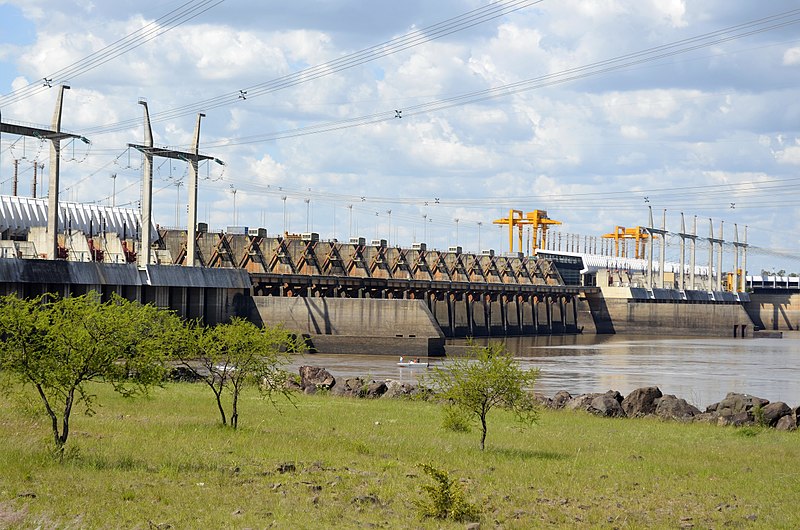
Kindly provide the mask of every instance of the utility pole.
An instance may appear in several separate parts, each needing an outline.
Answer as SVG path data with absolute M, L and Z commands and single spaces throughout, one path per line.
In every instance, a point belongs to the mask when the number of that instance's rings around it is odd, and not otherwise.
M 231 185 L 231 189 L 233 196 L 233 226 L 238 226 L 237 221 L 236 200 L 237 189 Z
M 143 105 L 145 122 L 145 144 L 127 144 L 145 155 L 145 162 L 143 180 L 142 225 L 142 238 L 139 267 L 144 267 L 149 264 L 150 246 L 150 220 L 152 212 L 152 160 L 154 156 L 185 161 L 189 162 L 190 168 L 188 198 L 188 209 L 186 266 L 194 266 L 197 253 L 196 248 L 197 218 L 198 183 L 198 165 L 201 160 L 213 160 L 219 164 L 224 165 L 222 161 L 213 157 L 199 154 L 199 140 L 201 119 L 206 115 L 202 113 L 198 113 L 193 139 L 192 149 L 188 151 L 181 151 L 163 148 L 155 148 L 153 145 L 149 114 L 146 100 L 140 100 L 139 104 Z
M 111 207 L 115 207 L 116 184 L 117 173 L 112 173 L 111 177 L 112 181 L 112 186 Z
M 179 227 L 179 216 L 180 208 L 179 209 L 180 202 L 180 188 L 183 184 L 182 180 L 175 183 L 176 191 L 176 196 L 175 219 L 175 228 L 178 229 Z
M 388 216 L 388 224 L 389 232 L 387 241 L 387 245 L 391 247 L 392 226 L 391 218 L 392 210 L 390 209 L 386 211 L 386 212 Z
M 349 238 L 353 238 L 353 205 L 349 203 L 348 207 L 349 211 Z
M 66 85 L 60 85 L 53 117 L 50 129 L 45 129 L 0 122 L 0 133 L 5 132 L 20 136 L 33 137 L 50 141 L 51 146 L 50 155 L 50 172 L 48 192 L 47 229 L 46 243 L 44 249 L 48 259 L 53 260 L 58 258 L 58 223 L 59 203 L 58 194 L 60 170 L 60 142 L 65 139 L 72 138 L 77 138 L 88 144 L 89 140 L 78 135 L 61 132 L 61 121 L 64 91 L 70 88 Z
M 32 197 L 37 199 L 37 192 L 38 180 L 37 169 L 39 168 L 44 169 L 44 163 L 39 164 L 38 162 L 34 161 L 33 168 L 32 192 Z
M 17 196 L 18 188 L 18 172 L 19 160 L 15 158 L 14 163 L 14 170 L 13 177 L 12 194 L 13 196 Z
M 723 255 L 724 233 L 723 234 L 724 226 L 724 221 L 720 220 L 719 242 L 718 251 L 718 262 L 716 280 L 716 285 L 717 291 L 722 291 L 722 269 Z
M 283 232 L 285 236 L 287 233 L 287 215 L 286 204 L 287 196 L 283 195 L 281 198 L 283 202 Z

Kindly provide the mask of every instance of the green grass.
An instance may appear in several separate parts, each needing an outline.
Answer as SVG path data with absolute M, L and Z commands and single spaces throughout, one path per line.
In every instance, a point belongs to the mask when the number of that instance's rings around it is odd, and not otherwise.
M 419 519 L 414 501 L 422 498 L 421 486 L 430 480 L 417 465 L 428 462 L 462 482 L 468 499 L 482 508 L 482 528 L 586 527 L 597 528 L 724 528 L 800 528 L 800 484 L 796 469 L 800 454 L 800 439 L 796 433 L 665 423 L 654 419 L 618 420 L 597 418 L 581 413 L 544 411 L 538 425 L 523 431 L 502 411 L 491 413 L 486 452 L 478 451 L 478 434 L 442 430 L 442 410 L 437 404 L 394 400 L 361 400 L 323 396 L 296 396 L 296 407 L 283 403 L 279 411 L 253 393 L 244 395 L 238 432 L 219 426 L 212 395 L 201 385 L 173 384 L 143 399 L 124 399 L 97 384 L 98 404 L 95 416 L 75 415 L 65 460 L 61 464 L 50 455 L 49 423 L 36 410 L 34 397 L 7 393 L 0 400 L 0 528 L 191 528 L 464 528 L 464 524 Z

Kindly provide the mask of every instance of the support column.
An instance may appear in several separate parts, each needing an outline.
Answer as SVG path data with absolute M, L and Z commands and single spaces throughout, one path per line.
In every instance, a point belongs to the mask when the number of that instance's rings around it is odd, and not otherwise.
M 691 240 L 690 272 L 690 290 L 696 290 L 696 280 L 695 276 L 696 262 L 696 250 L 697 228 L 697 217 L 695 214 L 693 222 L 693 228 Z
M 581 331 L 578 321 L 577 296 L 572 296 L 571 299 L 572 311 L 573 315 L 573 319 L 575 331 L 577 333 Z
M 649 235 L 648 242 L 648 255 L 647 272 L 648 288 L 652 290 L 654 288 L 653 275 L 653 264 L 654 236 L 654 232 L 652 211 L 652 207 L 648 206 L 649 214 L 649 223 L 647 229 Z
M 57 136 L 51 139 L 48 193 L 47 249 L 48 259 L 53 260 L 58 259 L 58 237 L 59 197 L 60 163 L 61 141 Z M 61 133 L 61 124 L 64 90 L 71 88 L 66 85 L 60 85 L 55 109 L 52 121 L 52 131 L 56 133 Z
M 465 294 L 464 297 L 465 309 L 467 317 L 467 327 L 469 331 L 469 336 L 474 337 L 475 335 L 475 330 L 473 308 L 473 298 L 471 294 Z
M 664 209 L 662 214 L 661 237 L 660 254 L 659 258 L 660 274 L 660 279 L 659 284 L 661 289 L 665 289 L 665 268 L 666 246 L 666 209 Z
M 714 254 L 714 250 L 715 242 L 718 241 L 714 238 L 713 227 L 713 222 L 711 218 L 709 218 L 709 239 L 708 237 L 709 244 L 708 267 L 708 284 L 707 288 L 709 292 L 714 290 L 713 260 Z
M 138 264 L 139 268 L 145 268 L 150 264 L 151 248 L 151 234 L 150 230 L 152 213 L 152 188 L 153 166 L 153 156 L 149 149 L 153 149 L 153 139 L 147 102 L 140 99 L 139 104 L 143 106 L 144 118 L 144 145 L 148 150 L 143 151 L 144 160 L 142 182 L 141 223 L 140 245 L 138 257 Z
M 733 281 L 732 290 L 735 294 L 739 292 L 740 279 L 739 268 L 739 250 L 738 231 L 738 227 L 736 223 L 734 223 L 734 262 Z
M 681 240 L 680 243 L 680 254 L 679 277 L 679 290 L 684 291 L 685 289 L 685 244 L 686 246 L 685 227 L 684 215 L 681 211 L 681 222 L 680 233 L 679 235 Z
M 192 147 L 194 157 L 190 158 L 190 168 L 188 198 L 187 249 L 186 266 L 196 266 L 196 260 L 197 205 L 198 197 L 198 166 L 200 127 L 201 119 L 206 115 L 198 112 Z
M 723 253 L 723 249 L 724 237 L 723 235 L 724 221 L 720 220 L 720 226 L 718 253 L 717 267 L 716 280 L 716 291 L 722 291 L 722 273 Z
M 552 300 L 550 294 L 545 297 L 545 305 L 547 326 L 548 330 L 548 334 L 552 334 L 553 332 L 552 304 Z
M 747 261 L 747 247 L 748 249 L 747 240 L 747 225 L 744 228 L 744 241 L 742 245 L 743 249 L 742 265 L 743 277 L 743 281 L 741 290 L 742 292 L 746 291 Z

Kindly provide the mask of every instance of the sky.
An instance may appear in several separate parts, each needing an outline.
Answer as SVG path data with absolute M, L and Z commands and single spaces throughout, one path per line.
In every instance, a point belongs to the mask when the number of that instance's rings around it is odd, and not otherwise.
M 742 243 L 747 226 L 748 270 L 800 272 L 800 17 L 796 1 L 694 0 L 408 0 L 312 0 L 290 3 L 267 0 L 0 0 L 0 110 L 3 120 L 50 127 L 59 83 L 69 84 L 64 99 L 62 129 L 90 139 L 63 144 L 60 191 L 64 200 L 139 207 L 142 159 L 128 144 L 144 142 L 141 97 L 148 102 L 156 145 L 188 150 L 201 111 L 200 152 L 225 163 L 205 162 L 200 165 L 199 220 L 218 230 L 231 226 L 265 227 L 269 234 L 317 231 L 323 239 L 359 236 L 405 246 L 425 241 L 430 248 L 509 251 L 506 227 L 491 223 L 515 210 L 545 210 L 562 233 L 596 237 L 620 227 L 646 226 L 651 206 L 658 227 L 665 209 L 667 230 L 678 233 L 683 212 L 688 233 L 696 216 L 698 236 L 708 237 L 710 218 L 717 238 L 724 222 L 725 269 L 733 269 L 733 227 Z M 156 158 L 154 178 L 154 217 L 161 226 L 186 226 L 188 164 Z M 0 138 L 0 193 L 11 194 L 14 159 L 19 160 L 19 194 L 30 195 L 34 162 L 49 165 L 47 144 L 6 134 Z M 667 260 L 679 260 L 678 236 L 667 240 Z M 698 261 L 707 260 L 707 242 L 699 241 Z

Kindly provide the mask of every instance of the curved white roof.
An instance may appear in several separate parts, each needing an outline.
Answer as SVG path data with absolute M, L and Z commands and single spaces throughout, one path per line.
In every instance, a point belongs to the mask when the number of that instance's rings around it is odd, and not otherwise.
M 622 257 L 606 256 L 565 251 L 541 250 L 543 254 L 549 254 L 578 257 L 582 259 L 584 268 L 581 273 L 593 273 L 599 270 L 625 270 L 633 272 L 646 272 L 648 267 L 648 260 Z M 676 262 L 665 262 L 665 272 L 680 273 L 680 264 Z M 699 266 L 695 266 L 695 274 L 702 275 L 708 275 L 708 267 Z M 659 260 L 653 259 L 653 270 L 659 273 Z M 686 264 L 685 269 L 690 268 Z
M 135 209 L 66 202 L 60 202 L 58 230 L 62 231 L 68 228 L 89 233 L 91 223 L 91 231 L 96 234 L 103 231 L 116 233 L 121 237 L 139 237 L 140 213 Z M 25 236 L 30 228 L 47 225 L 48 202 L 47 198 L 40 198 L 0 195 L 0 233 L 10 229 L 12 235 Z M 154 240 L 158 237 L 155 226 L 151 224 L 151 235 Z

